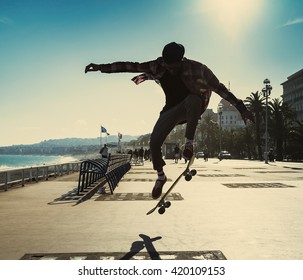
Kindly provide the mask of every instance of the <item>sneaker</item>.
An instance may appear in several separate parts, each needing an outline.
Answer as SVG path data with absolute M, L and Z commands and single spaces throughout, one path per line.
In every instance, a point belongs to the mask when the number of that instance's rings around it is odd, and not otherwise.
M 185 145 L 183 153 L 183 158 L 186 160 L 190 160 L 192 158 L 193 154 L 193 144 L 189 142 L 188 141 Z
M 155 199 L 159 198 L 161 196 L 163 187 L 167 180 L 167 179 L 166 175 L 164 180 L 157 179 L 155 183 L 154 187 L 152 191 L 152 198 Z

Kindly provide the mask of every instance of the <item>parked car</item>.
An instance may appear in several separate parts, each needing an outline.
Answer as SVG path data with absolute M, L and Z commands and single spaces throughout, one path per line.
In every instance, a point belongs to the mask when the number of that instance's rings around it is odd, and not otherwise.
M 225 159 L 231 159 L 232 158 L 230 153 L 227 151 L 221 151 L 218 155 L 218 157 L 220 160 Z
M 197 152 L 195 156 L 197 158 L 195 159 L 204 158 L 204 153 L 202 152 Z

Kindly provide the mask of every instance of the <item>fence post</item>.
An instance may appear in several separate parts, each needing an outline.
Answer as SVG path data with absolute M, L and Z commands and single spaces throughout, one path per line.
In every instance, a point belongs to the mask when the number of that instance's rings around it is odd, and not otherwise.
M 26 185 L 25 184 L 25 173 L 23 168 L 22 170 L 22 186 Z
M 5 174 L 4 177 L 5 191 L 9 190 L 8 189 L 8 172 L 3 173 Z

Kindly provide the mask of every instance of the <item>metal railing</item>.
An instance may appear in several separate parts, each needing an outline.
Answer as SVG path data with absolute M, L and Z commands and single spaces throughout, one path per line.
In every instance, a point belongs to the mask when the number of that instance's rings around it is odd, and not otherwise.
M 10 187 L 19 186 L 23 186 L 27 183 L 32 182 L 37 182 L 40 180 L 47 180 L 52 177 L 57 178 L 55 177 L 61 176 L 75 172 L 79 171 L 79 169 L 81 162 L 77 162 L 63 163 L 61 164 L 47 165 L 31 167 L 5 170 L 0 170 L 0 190 L 7 191 Z

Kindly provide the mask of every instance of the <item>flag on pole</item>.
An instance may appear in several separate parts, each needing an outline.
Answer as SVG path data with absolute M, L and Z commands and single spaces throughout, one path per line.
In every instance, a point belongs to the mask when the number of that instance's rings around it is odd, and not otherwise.
M 119 131 L 118 133 L 118 138 L 121 139 L 122 139 L 122 135 Z
M 101 136 L 102 134 L 102 133 L 106 133 L 107 136 L 110 135 L 107 131 L 107 129 L 105 127 L 101 126 Z

